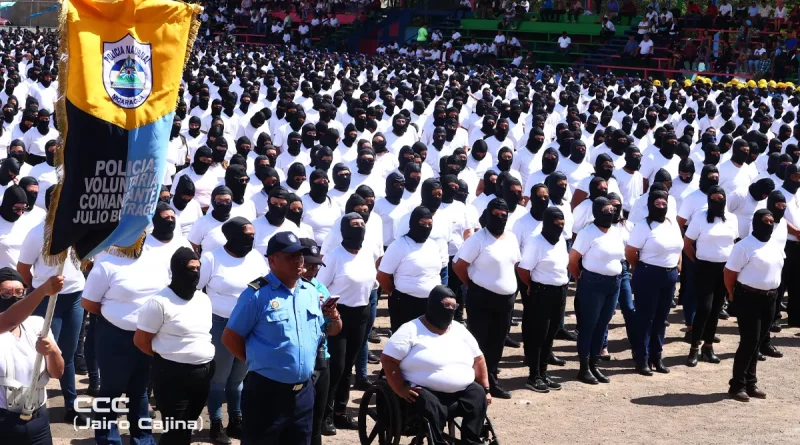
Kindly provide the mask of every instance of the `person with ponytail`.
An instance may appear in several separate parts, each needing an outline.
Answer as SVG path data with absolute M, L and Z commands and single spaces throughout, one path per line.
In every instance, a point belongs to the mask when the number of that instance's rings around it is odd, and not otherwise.
M 170 260 L 171 281 L 167 286 L 149 298 L 139 312 L 133 342 L 142 353 L 153 357 L 152 371 L 152 386 L 162 418 L 178 422 L 195 422 L 204 408 L 209 389 L 209 383 L 214 372 L 214 346 L 210 340 L 212 305 L 208 296 L 198 289 L 201 264 L 195 252 L 186 246 L 175 251 Z M 192 428 L 178 427 L 162 432 L 160 441 L 165 443 L 186 444 L 191 442 Z

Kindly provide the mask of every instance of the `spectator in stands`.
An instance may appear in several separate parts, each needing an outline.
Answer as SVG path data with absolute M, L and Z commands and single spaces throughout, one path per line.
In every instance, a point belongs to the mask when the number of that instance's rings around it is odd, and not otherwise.
M 471 0 L 461 0 L 459 6 L 458 12 L 457 13 L 457 17 L 459 20 L 463 18 L 466 13 L 471 13 L 472 11 L 472 4 Z
M 744 1 L 740 0 L 739 4 L 736 6 L 735 13 L 734 17 L 738 20 L 742 20 L 747 18 L 748 14 L 748 8 Z
M 761 54 L 760 59 L 758 63 L 755 75 L 756 79 L 762 79 L 769 78 L 772 70 L 772 62 L 769 57 L 766 51 Z
M 712 56 L 711 48 L 710 47 L 705 40 L 701 40 L 697 52 L 697 56 L 693 65 L 692 69 L 695 71 L 708 71 L 709 69 Z
M 644 36 L 644 35 L 649 33 L 651 25 L 651 24 L 647 16 L 643 16 L 639 23 L 637 27 L 638 29 L 638 34 Z
M 676 69 L 678 63 L 682 62 L 683 56 L 680 42 L 676 41 L 672 41 L 668 49 L 670 57 L 667 63 L 667 69 L 672 70 Z
M 738 42 L 737 44 L 739 48 L 736 69 L 737 73 L 748 73 L 748 65 L 750 58 L 752 55 L 752 51 L 745 42 Z
M 634 35 L 629 35 L 629 39 L 623 49 L 623 57 L 633 57 L 639 45 L 639 42 L 637 42 Z
M 756 48 L 753 52 L 748 63 L 748 71 L 752 74 L 756 74 L 760 72 L 760 68 L 762 60 L 762 56 L 767 55 L 767 51 L 762 43 L 757 43 Z
M 610 0 L 607 5 L 607 16 L 611 22 L 615 22 L 619 25 L 619 18 L 620 6 L 618 0 Z
M 419 28 L 416 41 L 420 44 L 427 42 L 428 38 L 428 31 L 427 26 L 428 25 L 424 24 Z
M 700 24 L 702 11 L 697 3 L 692 0 L 690 0 L 688 4 L 685 16 L 686 27 L 697 28 Z
M 637 14 L 637 8 L 635 2 L 632 0 L 625 0 L 622 7 L 621 12 L 621 17 L 627 17 L 628 19 L 627 25 L 631 27 L 632 20 Z M 621 24 L 621 19 L 620 22 Z
M 717 18 L 719 12 L 717 6 L 713 1 L 709 1 L 705 14 L 703 18 L 703 27 L 709 28 L 713 26 Z
M 790 28 L 795 29 L 799 26 L 800 26 L 800 5 L 795 5 L 790 15 L 789 16 Z
M 640 57 L 648 61 L 652 56 L 653 52 L 654 42 L 650 39 L 649 34 L 644 34 L 643 39 L 639 44 L 634 56 Z
M 760 26 L 760 22 L 759 17 L 760 9 L 755 0 L 753 0 L 747 10 L 748 18 L 753 26 Z
M 773 15 L 773 11 L 772 7 L 768 4 L 766 0 L 762 0 L 761 4 L 759 7 L 759 27 L 764 28 L 770 21 Z
M 656 13 L 660 13 L 661 9 L 661 7 L 657 0 L 652 0 L 648 3 L 647 7 L 649 8 L 653 8 L 653 9 Z
M 784 43 L 784 48 L 787 52 L 791 52 L 798 48 L 798 40 L 796 36 L 796 31 L 789 31 L 788 37 L 786 39 Z
M 733 59 L 732 49 L 730 45 L 726 40 L 721 40 L 718 52 L 718 56 L 717 61 L 715 67 L 715 71 L 723 73 L 728 73 L 729 69 L 728 66 Z
M 558 40 L 556 49 L 557 53 L 562 53 L 566 55 L 569 55 L 571 43 L 571 39 L 568 35 L 566 31 L 564 31 L 561 36 Z
M 697 48 L 692 39 L 690 37 L 686 42 L 682 54 L 682 63 L 686 71 L 690 70 L 697 57 Z
M 785 6 L 783 0 L 777 0 L 775 9 L 774 10 L 774 16 L 775 20 L 774 25 L 774 29 L 779 32 L 783 24 L 786 23 L 787 17 L 787 11 Z
M 573 23 L 578 24 L 578 17 L 583 14 L 583 10 L 584 11 L 582 2 L 579 0 L 573 0 L 570 6 L 569 12 L 567 16 L 568 20 L 568 23 Z
M 718 13 L 716 21 L 713 27 L 720 29 L 728 29 L 733 19 L 733 10 L 732 6 L 729 2 L 729 0 L 722 0 L 722 3 L 718 7 Z
M 543 22 L 550 22 L 554 20 L 554 5 L 553 0 L 543 0 L 542 5 L 540 11 L 540 20 Z
M 607 16 L 603 16 L 600 34 L 601 37 L 605 37 L 610 39 L 612 37 L 616 34 L 616 30 L 614 24 Z

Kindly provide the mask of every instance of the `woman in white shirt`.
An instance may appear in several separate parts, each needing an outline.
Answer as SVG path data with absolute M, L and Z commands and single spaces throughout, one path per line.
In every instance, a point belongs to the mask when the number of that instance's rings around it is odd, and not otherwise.
M 662 360 L 662 353 L 665 335 L 667 317 L 671 308 L 680 267 L 683 242 L 681 231 L 676 219 L 667 217 L 668 205 L 668 195 L 662 191 L 656 191 L 648 195 L 648 216 L 634 227 L 628 240 L 625 255 L 633 275 L 632 284 L 635 306 L 634 319 L 636 335 L 631 339 L 637 371 L 642 375 L 651 376 L 653 372 L 670 373 Z
M 774 228 L 774 218 L 769 210 L 761 209 L 755 212 L 753 219 L 753 229 L 751 234 L 734 245 L 723 270 L 725 287 L 732 300 L 736 302 L 739 328 L 740 342 L 734 357 L 733 374 L 730 384 L 729 393 L 737 401 L 747 401 L 751 398 L 765 398 L 766 394 L 756 386 L 757 378 L 756 374 L 758 359 L 759 344 L 769 335 L 770 321 L 774 315 L 778 288 L 781 282 L 781 272 L 784 262 L 783 250 L 779 244 L 770 241 Z
M 469 329 L 477 341 L 486 358 L 492 397 L 509 399 L 512 395 L 499 385 L 497 373 L 511 319 L 517 288 L 515 269 L 521 257 L 518 241 L 510 229 L 506 230 L 509 214 L 509 207 L 505 200 L 496 197 L 489 204 L 481 217 L 481 225 L 484 227 L 465 241 L 454 258 L 453 270 L 467 289 L 465 300 L 469 315 Z
M 174 211 L 176 216 L 178 226 L 182 235 L 188 237 L 192 227 L 197 220 L 203 217 L 203 213 L 200 205 L 198 201 L 194 200 L 195 192 L 195 186 L 189 176 L 181 176 L 177 183 L 174 196 L 172 196 L 170 204 Z
M 187 237 L 193 248 L 199 253 L 203 251 L 211 251 L 221 246 L 225 243 L 225 239 L 220 227 L 230 218 L 231 211 L 233 204 L 232 197 L 232 193 L 229 188 L 223 185 L 219 185 L 213 190 L 211 200 L 212 211 L 208 212 L 194 223 Z
M 134 335 L 134 343 L 143 353 L 154 357 L 152 371 L 154 394 L 158 401 L 158 408 L 163 418 L 179 422 L 196 422 L 205 405 L 209 390 L 209 383 L 214 372 L 214 347 L 211 341 L 212 316 L 211 303 L 208 296 L 197 289 L 200 272 L 200 261 L 192 248 L 180 247 L 171 257 L 170 269 L 172 278 L 169 285 L 151 297 L 138 314 L 137 329 Z M 160 441 L 185 444 L 191 442 L 192 427 L 170 429 L 162 433 Z
M 47 397 L 45 387 L 50 377 L 61 378 L 64 371 L 64 363 L 61 352 L 52 337 L 39 338 L 44 322 L 43 318 L 30 315 L 47 295 L 56 295 L 61 291 L 64 277 L 52 277 L 44 284 L 26 296 L 23 278 L 12 268 L 7 267 L 0 269 L 0 433 L 3 443 L 16 444 L 52 444 L 52 440 L 46 401 Z M 18 417 L 22 412 L 34 371 L 34 363 L 37 353 L 42 354 L 44 358 L 37 382 L 37 390 L 34 394 L 34 410 L 30 421 L 23 421 Z
M 350 212 L 342 217 L 339 230 L 342 236 L 341 244 L 324 257 L 325 265 L 318 273 L 317 280 L 329 290 L 331 298 L 339 298 L 337 305 L 342 321 L 343 328 L 339 334 L 328 338 L 328 348 L 330 355 L 330 385 L 326 410 L 326 418 L 331 418 L 335 427 L 341 429 L 357 429 L 357 422 L 345 414 L 350 388 L 350 378 L 357 354 L 363 345 L 370 316 L 370 296 L 375 281 L 376 271 L 375 263 L 377 259 L 375 250 L 363 245 L 366 231 L 364 220 L 360 213 Z M 331 420 L 325 419 L 326 425 Z
M 194 199 L 197 200 L 204 212 L 211 204 L 211 194 L 214 188 L 219 182 L 219 176 L 213 171 L 209 171 L 212 164 L 212 149 L 206 146 L 201 146 L 195 152 L 193 156 L 193 161 L 190 166 L 178 172 L 174 178 L 170 193 L 174 196 L 176 193 L 177 184 L 182 176 L 188 176 L 196 186 Z
M 718 315 L 724 304 L 726 292 L 723 277 L 723 268 L 739 235 L 737 217 L 726 210 L 726 193 L 722 187 L 716 185 L 710 187 L 708 193 L 708 208 L 695 214 L 685 232 L 684 249 L 689 259 L 695 263 L 695 289 L 697 297 L 697 310 L 693 320 L 691 346 L 686 366 L 696 366 L 698 359 L 718 364 L 720 360 L 714 353 L 713 346 L 718 320 Z
M 427 298 L 431 290 L 441 283 L 440 271 L 441 267 L 440 248 L 436 241 L 429 238 L 433 224 L 433 216 L 427 207 L 419 206 L 412 211 L 409 221 L 408 233 L 391 243 L 385 253 L 378 269 L 377 279 L 383 290 L 389 297 L 389 309 L 391 329 L 394 333 L 404 324 L 424 314 L 427 307 Z
M 27 205 L 27 196 L 23 188 L 17 185 L 11 185 L 5 190 L 0 208 L 0 267 L 7 267 L 16 268 L 22 243 L 28 233 L 37 224 L 42 220 L 35 221 L 29 217 L 30 213 L 26 213 Z
M 534 391 L 545 393 L 561 389 L 561 385 L 553 381 L 547 374 L 547 368 L 551 353 L 553 340 L 561 324 L 561 318 L 566 305 L 567 285 L 569 281 L 567 268 L 569 256 L 562 234 L 565 222 L 563 213 L 558 207 L 549 207 L 544 212 L 541 225 L 541 233 L 535 236 L 531 235 L 523 250 L 521 260 L 517 269 L 521 280 L 527 286 L 528 292 L 522 295 L 524 309 L 522 323 L 523 338 L 525 357 L 529 370 L 529 374 L 525 387 Z
M 596 367 L 601 352 L 606 329 L 615 311 L 621 282 L 622 264 L 624 257 L 624 241 L 618 229 L 612 226 L 615 208 L 606 197 L 597 197 L 592 206 L 594 221 L 577 234 L 570 252 L 569 270 L 571 275 L 577 278 L 576 309 L 578 315 L 578 350 L 580 362 L 580 368 L 577 378 L 587 384 L 607 383 L 611 381 Z

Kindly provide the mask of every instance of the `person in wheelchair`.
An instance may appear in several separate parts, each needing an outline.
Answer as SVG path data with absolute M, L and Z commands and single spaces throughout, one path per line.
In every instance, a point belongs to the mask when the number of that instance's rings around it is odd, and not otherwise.
M 463 444 L 479 444 L 488 406 L 491 402 L 488 374 L 485 360 L 476 340 L 464 326 L 458 323 L 452 323 L 457 307 L 455 295 L 447 286 L 437 285 L 430 293 L 425 315 L 404 324 L 394 333 L 387 343 L 381 357 L 381 362 L 387 380 L 393 391 L 430 424 L 434 445 L 449 445 L 442 434 L 447 420 L 462 416 L 461 439 Z

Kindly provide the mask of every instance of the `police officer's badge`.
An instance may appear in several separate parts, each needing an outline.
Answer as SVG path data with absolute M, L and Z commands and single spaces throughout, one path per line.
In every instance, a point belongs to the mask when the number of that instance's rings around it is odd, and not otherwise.
M 278 300 L 272 300 L 270 304 L 271 308 L 274 309 L 278 309 L 280 306 L 280 302 L 279 304 Z
M 151 93 L 153 85 L 152 66 L 152 56 L 151 45 L 139 42 L 128 33 L 125 37 L 115 42 L 103 42 L 103 82 L 108 95 L 115 104 L 122 108 L 129 109 L 137 108 L 143 104 Z
M 312 246 L 310 249 L 311 254 L 313 255 L 317 255 L 318 253 L 318 248 L 316 246 Z

